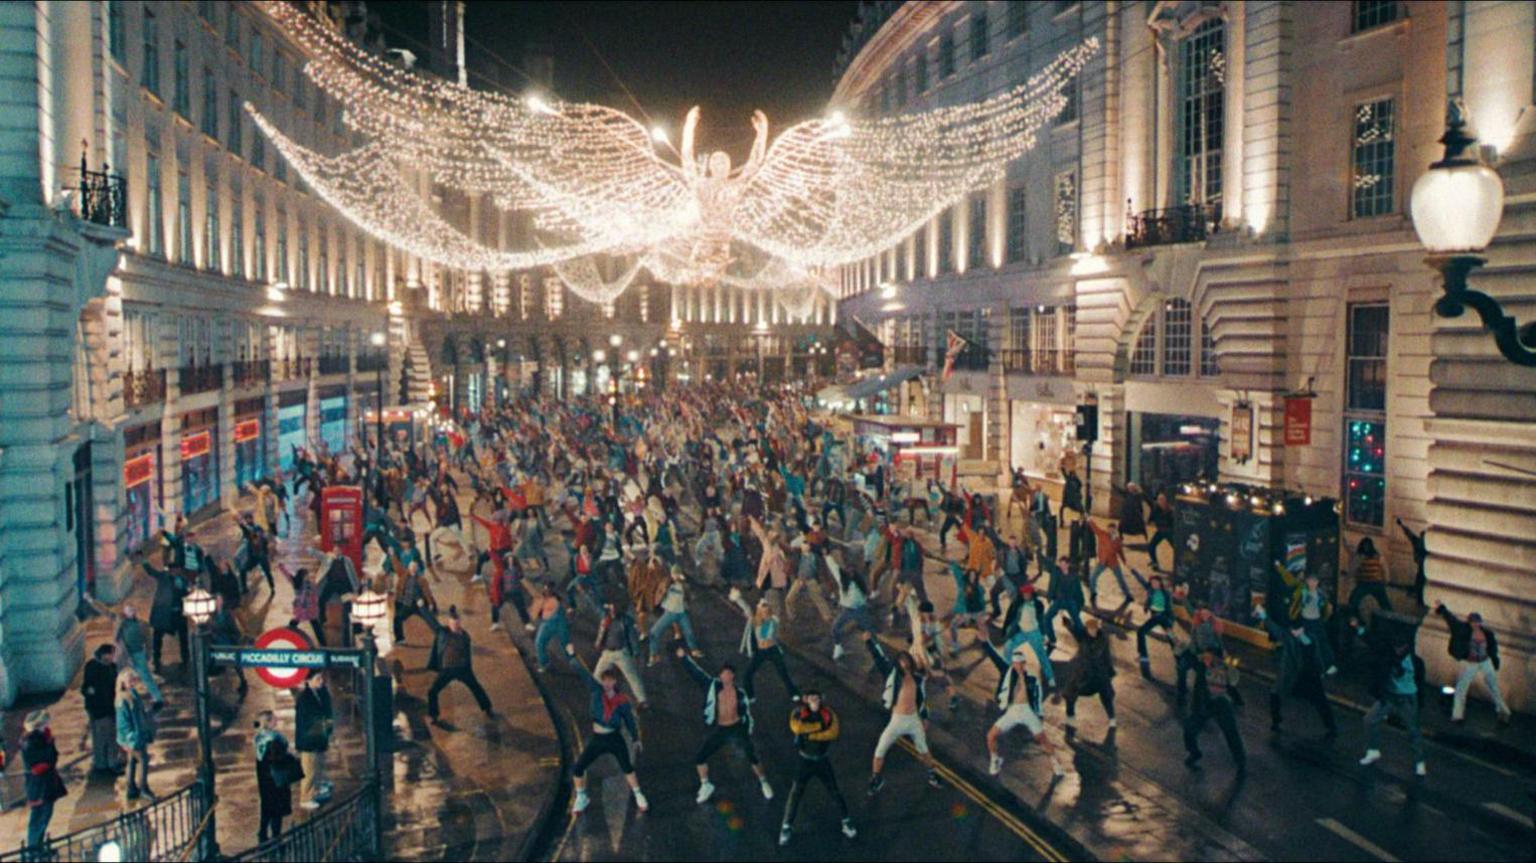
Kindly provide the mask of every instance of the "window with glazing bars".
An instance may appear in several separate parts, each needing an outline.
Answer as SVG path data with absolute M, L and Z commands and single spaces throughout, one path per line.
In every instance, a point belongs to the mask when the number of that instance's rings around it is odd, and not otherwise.
M 1394 177 L 1395 147 L 1394 124 L 1394 99 L 1385 98 L 1359 104 L 1355 108 L 1352 162 L 1353 166 L 1351 213 L 1353 217 L 1368 217 L 1389 214 L 1394 210 Z
M 188 63 L 188 52 L 185 44 L 178 40 L 173 43 L 174 101 L 173 109 L 184 118 L 191 118 L 190 73 Z
M 158 20 L 155 14 L 146 6 L 143 11 L 142 26 L 143 47 L 141 76 L 140 83 L 152 93 L 158 95 L 160 87 L 160 64 L 158 50 Z
M 947 29 L 940 37 L 938 61 L 939 67 L 938 71 L 940 79 L 946 79 L 954 75 L 956 70 L 956 51 L 953 33 Z
M 1209 319 L 1202 321 L 1201 330 L 1200 375 L 1204 377 L 1212 377 L 1219 376 L 1220 372 L 1212 323 Z
M 895 99 L 897 107 L 904 107 L 907 102 L 907 80 L 906 67 L 904 66 L 897 70 L 895 78 Z
M 972 197 L 970 208 L 970 216 L 968 230 L 969 245 L 967 265 L 969 269 L 982 268 L 987 262 L 987 200 L 985 192 Z
M 1075 304 L 1070 304 L 1062 307 L 1063 311 L 1063 333 L 1062 354 L 1065 361 L 1075 361 L 1076 309 Z
M 1075 172 L 1069 171 L 1057 175 L 1055 181 L 1055 221 L 1057 244 L 1057 251 L 1059 255 L 1069 254 L 1075 250 L 1077 239 L 1077 188 Z
M 203 104 L 201 129 L 204 134 L 211 138 L 218 139 L 218 97 L 216 80 L 211 68 L 204 66 L 202 78 Z
M 109 49 L 111 57 L 120 63 L 124 63 L 126 59 L 125 50 L 126 38 L 124 4 L 124 0 L 108 0 L 108 33 Z
M 276 268 L 277 280 L 285 284 L 290 284 L 290 274 L 288 248 L 288 227 L 286 213 L 280 210 L 276 214 L 277 225 L 276 248 Z
M 938 228 L 937 270 L 940 275 L 953 271 L 953 234 L 954 214 L 952 209 L 946 209 L 939 215 Z
M 989 26 L 988 17 L 984 10 L 979 10 L 971 16 L 970 27 L 971 57 L 972 61 L 981 59 L 989 53 Z
M 1064 85 L 1063 92 L 1066 97 L 1066 102 L 1063 108 L 1056 118 L 1055 124 L 1059 127 L 1079 120 L 1079 104 L 1080 78 L 1075 77 Z
M 1346 404 L 1343 420 L 1344 424 L 1343 496 L 1346 521 L 1380 528 L 1385 521 L 1386 466 L 1385 462 L 1386 426 L 1387 353 L 1389 344 L 1389 307 L 1386 303 L 1352 304 L 1348 310 Z
M 1009 327 L 1010 333 L 1009 348 L 1016 351 L 1028 351 L 1031 347 L 1031 308 L 1012 308 L 1009 313 Z
M 1042 306 L 1036 308 L 1032 329 L 1034 340 L 1032 359 L 1035 371 L 1048 374 L 1058 373 L 1060 367 L 1058 352 L 1059 348 L 1058 331 L 1060 326 L 1057 307 Z
M 1354 0 L 1352 12 L 1352 32 L 1357 33 L 1395 22 L 1403 15 L 1400 0 Z
M 253 255 L 252 259 L 254 279 L 259 282 L 267 281 L 268 271 L 268 264 L 264 209 L 263 203 L 260 198 L 253 200 Z
M 243 144 L 242 127 L 243 111 L 239 96 L 234 90 L 230 90 L 228 106 L 228 150 L 236 156 L 243 156 Z
M 192 241 L 194 233 L 191 217 L 191 190 L 189 176 L 184 172 L 180 172 L 178 176 L 177 227 L 177 262 L 190 265 L 194 262 Z
M 1157 371 L 1157 316 L 1155 313 L 1147 318 L 1135 342 L 1130 360 L 1129 373 L 1135 375 L 1155 375 Z
M 164 255 L 162 187 L 161 165 L 158 153 L 151 150 L 147 156 L 146 194 L 148 230 L 148 249 L 151 255 Z
M 310 278 L 309 241 L 309 234 L 305 224 L 301 221 L 297 227 L 298 236 L 297 287 L 301 290 L 310 290 L 311 286 Z
M 1162 347 L 1163 359 L 1163 374 L 1170 376 L 1188 376 L 1191 370 L 1192 338 L 1192 311 L 1188 301 L 1181 299 L 1174 299 L 1166 303 L 1164 309 L 1163 343 Z
M 218 271 L 222 269 L 221 251 L 220 247 L 222 240 L 219 217 L 219 181 L 215 171 L 208 171 L 205 175 L 205 240 L 204 245 L 206 270 Z
M 234 277 L 244 279 L 246 275 L 244 255 L 243 230 L 243 202 L 237 186 L 231 191 L 230 230 L 230 265 L 229 272 Z
M 1178 151 L 1181 157 L 1178 166 L 1178 199 L 1187 204 L 1219 204 L 1222 197 L 1221 161 L 1224 129 L 1225 51 L 1225 24 L 1219 19 L 1211 19 L 1201 25 L 1180 43 L 1179 64 Z
M 914 278 L 919 279 L 929 277 L 926 263 L 927 257 L 928 233 L 926 227 L 918 229 L 913 238 L 914 248 Z
M 1027 186 L 1019 185 L 1008 189 L 1007 208 L 1007 234 L 1005 246 L 1006 256 L 1009 262 L 1023 261 L 1027 254 L 1026 219 Z
M 328 229 L 322 224 L 318 229 L 318 265 L 316 285 L 316 291 L 320 293 L 333 293 L 329 260 L 329 246 Z

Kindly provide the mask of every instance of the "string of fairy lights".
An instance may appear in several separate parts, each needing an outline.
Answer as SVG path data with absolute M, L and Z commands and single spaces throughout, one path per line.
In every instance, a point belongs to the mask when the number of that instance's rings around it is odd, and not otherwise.
M 550 265 L 573 293 L 595 302 L 612 302 L 645 270 L 661 282 L 774 290 L 787 310 L 812 308 L 832 269 L 888 249 L 964 196 L 1001 178 L 1008 164 L 1034 147 L 1038 131 L 1067 105 L 1066 87 L 1100 48 L 1095 38 L 1068 49 L 1022 84 L 981 101 L 874 120 L 837 114 L 792 125 L 767 144 L 767 119 L 757 117 L 758 143 L 748 164 L 733 168 L 724 153 L 692 157 L 693 113 L 675 165 L 658 154 L 660 137 L 623 112 L 603 106 L 479 91 L 415 72 L 364 51 L 295 5 L 269 0 L 262 8 L 310 54 L 304 74 L 344 108 L 343 123 L 366 142 L 339 155 L 325 156 L 297 143 L 247 103 L 259 129 L 319 196 L 376 239 L 430 262 L 456 269 L 493 272 Z M 532 218 L 531 248 L 502 249 L 483 243 L 436 214 L 421 189 L 427 184 Z M 588 256 L 622 257 L 630 262 L 611 280 Z M 750 277 L 732 273 L 741 257 L 766 256 L 770 262 Z

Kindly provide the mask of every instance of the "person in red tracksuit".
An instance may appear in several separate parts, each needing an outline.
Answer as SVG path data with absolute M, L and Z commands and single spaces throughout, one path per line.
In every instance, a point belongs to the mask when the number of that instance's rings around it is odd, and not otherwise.
M 483 566 L 489 560 L 493 567 L 494 578 L 499 580 L 502 574 L 505 553 L 512 549 L 511 531 L 507 518 L 503 513 L 493 514 L 493 519 L 486 519 L 471 513 L 470 517 L 485 528 L 489 536 L 488 547 L 480 552 L 475 566 L 474 581 L 484 581 Z

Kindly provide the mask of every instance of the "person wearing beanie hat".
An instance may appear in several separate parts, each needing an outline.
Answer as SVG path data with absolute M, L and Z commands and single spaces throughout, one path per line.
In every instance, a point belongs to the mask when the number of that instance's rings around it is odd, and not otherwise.
M 1510 722 L 1511 712 L 1504 700 L 1497 679 L 1500 662 L 1497 639 L 1493 631 L 1484 626 L 1482 616 L 1476 612 L 1469 613 L 1464 621 L 1460 620 L 1441 602 L 1436 602 L 1435 610 L 1445 622 L 1450 632 L 1449 653 L 1458 661 L 1460 668 L 1455 685 L 1452 714 L 1452 722 L 1457 723 L 1464 721 L 1467 694 L 1472 683 L 1480 677 L 1484 680 L 1495 708 L 1499 723 L 1506 725 Z
M 25 795 L 29 811 L 27 833 L 27 846 L 38 851 L 42 850 L 56 801 L 66 795 L 67 790 L 57 768 L 59 755 L 50 726 L 50 716 L 46 710 L 35 710 L 26 717 L 23 724 L 25 733 L 20 746 L 25 771 Z
M 494 716 L 490 700 L 474 673 L 472 665 L 472 645 L 470 637 L 463 629 L 456 606 L 450 606 L 445 625 L 432 614 L 423 615 L 436 634 L 428 667 L 438 673 L 428 693 L 428 714 L 432 724 L 442 726 L 439 716 L 439 696 L 446 686 L 455 681 L 463 683 L 471 692 L 480 708 L 488 719 Z

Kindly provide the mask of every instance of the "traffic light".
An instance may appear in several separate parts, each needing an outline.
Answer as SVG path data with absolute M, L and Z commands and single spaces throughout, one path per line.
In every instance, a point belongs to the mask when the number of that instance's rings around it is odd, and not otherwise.
M 1097 440 L 1098 424 L 1098 412 L 1096 404 L 1083 404 L 1077 406 L 1076 411 L 1077 418 L 1076 431 L 1076 439 L 1079 444 L 1092 443 Z

